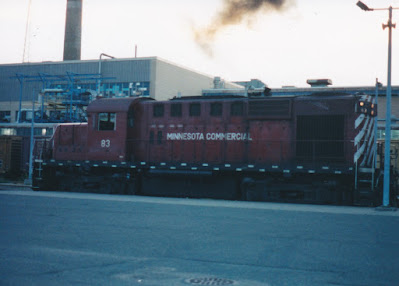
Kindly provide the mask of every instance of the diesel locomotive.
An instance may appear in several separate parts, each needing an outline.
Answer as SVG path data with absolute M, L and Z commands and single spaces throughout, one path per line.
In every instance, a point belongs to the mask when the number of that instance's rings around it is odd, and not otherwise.
M 309 203 L 359 205 L 370 204 L 375 200 L 381 175 L 375 163 L 377 153 L 375 119 L 377 109 L 372 96 L 353 94 L 316 93 L 312 95 L 276 97 L 272 96 L 205 96 L 176 98 L 166 101 L 157 101 L 147 98 L 102 98 L 93 101 L 87 108 L 88 123 L 71 123 L 58 125 L 51 140 L 37 143 L 32 187 L 36 190 L 51 190 L 75 192 L 119 193 L 141 195 L 224 199 L 237 200 L 298 202 Z

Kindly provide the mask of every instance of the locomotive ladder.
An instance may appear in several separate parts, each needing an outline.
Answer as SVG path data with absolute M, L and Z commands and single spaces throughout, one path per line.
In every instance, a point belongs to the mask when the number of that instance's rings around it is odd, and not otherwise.
M 361 206 L 372 206 L 373 204 L 375 193 L 375 168 L 371 168 L 359 167 L 356 164 L 355 194 L 354 192 L 354 204 Z
M 38 172 L 35 177 L 35 180 L 39 181 L 42 180 L 42 174 L 43 166 L 42 168 L 43 156 L 43 151 L 45 144 L 45 140 L 35 140 L 34 146 L 38 148 L 40 150 L 38 158 L 34 159 L 35 163 L 38 163 L 38 165 L 36 169 Z M 37 141 L 37 145 L 36 143 Z

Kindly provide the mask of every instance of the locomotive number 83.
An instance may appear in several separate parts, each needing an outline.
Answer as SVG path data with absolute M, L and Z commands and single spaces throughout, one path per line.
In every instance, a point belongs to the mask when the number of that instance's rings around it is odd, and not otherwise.
M 271 96 L 255 97 L 226 96 L 220 97 L 186 97 L 163 101 L 140 98 L 104 98 L 93 101 L 87 108 L 88 123 L 62 124 L 58 126 L 50 143 L 41 146 L 52 146 L 41 152 L 41 157 L 36 158 L 33 187 L 37 190 L 52 190 L 111 193 L 138 194 L 142 195 L 268 201 L 344 204 L 372 204 L 378 196 L 377 178 L 380 170 L 375 169 L 376 139 L 374 134 L 376 109 L 373 97 L 364 95 L 338 94 L 327 93 L 304 96 L 275 97 Z

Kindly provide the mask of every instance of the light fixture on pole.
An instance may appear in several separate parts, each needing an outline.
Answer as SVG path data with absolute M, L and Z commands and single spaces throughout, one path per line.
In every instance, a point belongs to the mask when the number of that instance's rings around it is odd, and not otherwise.
M 358 1 L 356 5 L 365 11 L 385 10 L 389 10 L 389 18 L 387 24 L 383 24 L 383 29 L 387 28 L 389 29 L 388 46 L 388 68 L 387 79 L 386 102 L 386 115 L 385 138 L 385 142 L 384 165 L 384 174 L 383 197 L 383 207 L 389 207 L 390 178 L 390 153 L 391 131 L 391 72 L 392 50 L 392 28 L 396 28 L 396 25 L 392 23 L 392 10 L 395 9 L 399 9 L 399 8 L 394 8 L 391 6 L 388 8 L 369 8 L 367 5 L 360 1 Z
M 362 10 L 367 11 L 373 11 L 373 9 L 370 9 L 367 5 L 360 1 L 358 1 L 357 4 L 357 6 L 361 8 Z

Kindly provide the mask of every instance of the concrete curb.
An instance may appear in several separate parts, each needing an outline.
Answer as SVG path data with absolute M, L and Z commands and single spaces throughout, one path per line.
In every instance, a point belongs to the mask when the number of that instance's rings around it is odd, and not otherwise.
M 31 189 L 32 187 L 33 186 L 29 184 L 15 183 L 0 183 L 0 190 L 14 190 L 27 189 Z

